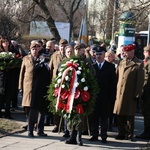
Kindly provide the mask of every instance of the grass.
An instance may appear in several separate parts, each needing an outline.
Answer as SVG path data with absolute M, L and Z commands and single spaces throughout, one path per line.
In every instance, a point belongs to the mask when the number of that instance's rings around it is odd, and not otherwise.
M 17 123 L 12 120 L 0 118 L 0 137 L 6 135 L 10 133 L 12 133 L 21 129 L 21 125 Z

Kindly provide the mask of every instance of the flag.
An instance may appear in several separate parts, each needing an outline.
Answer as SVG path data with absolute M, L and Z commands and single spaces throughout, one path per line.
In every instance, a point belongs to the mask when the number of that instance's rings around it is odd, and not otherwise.
M 88 39 L 87 28 L 87 19 L 86 8 L 86 4 L 85 7 L 85 11 L 84 16 L 82 20 L 79 34 L 78 41 L 80 43 L 84 43 L 87 47 L 88 43 Z

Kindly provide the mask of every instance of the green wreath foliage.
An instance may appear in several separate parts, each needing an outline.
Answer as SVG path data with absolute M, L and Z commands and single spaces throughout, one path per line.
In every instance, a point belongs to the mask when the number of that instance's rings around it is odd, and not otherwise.
M 9 52 L 1 52 L 0 55 L 0 70 L 7 70 L 8 69 L 21 67 L 22 60 L 22 56 L 20 55 L 14 55 L 13 53 Z
M 95 102 L 98 92 L 98 86 L 95 75 L 94 75 L 92 67 L 86 60 L 80 57 L 78 57 L 74 56 L 70 58 L 63 61 L 58 71 L 58 76 L 54 79 L 52 81 L 48 89 L 48 95 L 47 97 L 50 102 L 49 105 L 49 111 L 53 112 L 54 114 L 56 113 L 60 115 L 67 119 L 72 124 L 76 124 L 80 121 L 83 116 L 87 116 L 92 113 L 92 112 L 94 108 Z M 62 90 L 69 91 L 70 89 L 70 84 L 72 77 L 72 73 L 71 69 L 65 77 L 65 81 L 64 79 L 63 85 L 60 85 L 60 84 L 62 77 L 63 72 L 69 67 L 66 65 L 68 62 L 76 65 L 77 63 L 78 67 L 76 67 L 72 66 L 76 69 L 77 75 L 77 83 L 76 92 L 77 94 L 74 99 L 73 106 L 71 113 L 66 112 L 65 107 L 63 110 L 63 107 L 59 108 L 58 108 L 57 112 L 56 112 L 56 108 L 57 96 L 58 98 L 57 92 L 60 87 L 61 86 Z M 62 99 L 60 96 L 60 100 L 62 104 L 66 105 L 67 101 L 66 94 Z

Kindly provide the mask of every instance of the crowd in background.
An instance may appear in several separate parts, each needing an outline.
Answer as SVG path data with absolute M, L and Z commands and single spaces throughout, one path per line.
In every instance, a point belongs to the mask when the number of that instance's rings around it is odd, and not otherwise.
M 134 135 L 134 118 L 138 104 L 140 104 L 144 118 L 144 130 L 142 134 L 136 136 L 136 138 L 146 139 L 150 139 L 150 110 L 149 112 L 150 100 L 150 46 L 146 46 L 143 50 L 145 59 L 140 61 L 135 55 L 135 50 L 136 48 L 134 44 L 126 45 L 122 45 L 117 49 L 118 53 L 116 53 L 116 47 L 112 46 L 106 46 L 105 42 L 100 45 L 95 44 L 88 46 L 82 43 L 78 43 L 77 41 L 73 41 L 69 44 L 66 39 L 62 39 L 58 42 L 55 38 L 48 40 L 44 39 L 31 41 L 29 52 L 23 50 L 23 49 L 15 40 L 10 40 L 5 36 L 0 37 L 0 52 L 11 52 L 15 54 L 23 56 L 22 63 L 20 68 L 13 68 L 5 70 L 0 70 L 0 118 L 5 118 L 12 119 L 10 108 L 18 106 L 18 88 L 20 93 L 22 93 L 22 105 L 25 109 L 27 125 L 23 127 L 28 131 L 28 137 L 34 137 L 34 130 L 36 127 L 37 135 L 40 136 L 48 136 L 44 131 L 44 125 L 55 125 L 52 132 L 58 132 L 58 128 L 61 117 L 56 114 L 55 115 L 48 111 L 48 106 L 49 104 L 46 100 L 45 96 L 47 93 L 47 88 L 51 83 L 52 79 L 56 78 L 59 72 L 59 67 L 62 61 L 74 55 L 88 62 L 98 83 L 99 89 L 93 113 L 89 117 L 90 134 L 93 136 L 88 140 L 93 141 L 97 141 L 100 133 L 102 143 L 107 143 L 108 131 L 113 131 L 113 125 L 118 126 L 118 134 L 116 138 L 118 140 L 122 140 L 127 139 L 133 141 L 135 137 Z M 81 137 L 83 133 L 87 133 L 86 130 L 78 130 L 73 126 L 71 130 L 68 129 L 67 124 L 67 120 L 63 120 L 62 130 L 64 133 L 64 137 L 69 138 L 66 142 L 66 144 L 76 144 L 83 145 Z M 5 111 L 1 112 L 3 108 Z M 100 127 L 101 133 L 99 130 L 99 125 Z

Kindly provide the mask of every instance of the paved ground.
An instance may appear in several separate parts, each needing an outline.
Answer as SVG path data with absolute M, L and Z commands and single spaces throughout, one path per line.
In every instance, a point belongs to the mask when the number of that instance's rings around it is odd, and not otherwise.
M 143 140 L 135 139 L 135 141 L 133 142 L 126 140 L 119 141 L 114 138 L 117 134 L 117 128 L 113 128 L 113 132 L 108 132 L 108 140 L 107 144 L 105 144 L 101 143 L 101 140 L 99 136 L 99 141 L 95 142 L 91 142 L 88 140 L 90 137 L 86 135 L 83 136 L 83 146 L 65 144 L 66 139 L 62 137 L 63 133 L 57 134 L 59 133 L 52 133 L 53 126 L 46 126 L 45 129 L 45 133 L 47 133 L 49 137 L 40 137 L 36 136 L 36 131 L 35 134 L 34 132 L 35 136 L 34 138 L 29 138 L 27 135 L 27 131 L 21 130 L 23 131 L 19 132 L 0 138 L 0 150 L 77 150 L 75 149 L 84 150 L 105 150 L 109 149 L 120 150 L 133 150 L 131 149 L 137 150 L 141 150 L 150 149 L 150 145 L 149 141 Z M 14 117 L 14 120 L 23 126 L 26 125 L 25 119 L 25 115 L 23 110 L 20 106 L 19 109 L 16 110 L 12 112 L 12 116 Z M 141 133 L 143 129 L 143 118 L 138 112 L 135 118 L 135 135 L 137 135 Z
M 49 149 L 56 150 L 73 150 L 77 149 L 82 150 L 98 150 L 113 149 L 117 150 L 118 149 L 123 150 L 127 150 L 136 149 L 134 150 L 142 149 L 146 149 L 149 145 L 149 141 L 141 140 L 137 139 L 133 142 L 126 140 L 118 141 L 120 140 L 115 140 L 114 138 L 117 134 L 117 128 L 113 128 L 114 132 L 108 132 L 108 143 L 106 144 L 102 144 L 101 141 L 100 137 L 98 142 L 91 142 L 87 140 L 91 137 L 84 135 L 83 137 L 83 141 L 84 145 L 83 146 L 73 145 L 68 145 L 64 143 L 66 139 L 62 137 L 63 133 L 57 134 L 59 133 L 52 133 L 51 131 L 53 128 L 53 126 L 45 126 L 45 131 L 48 135 L 48 137 L 37 137 L 35 131 L 35 137 L 33 138 L 28 138 L 27 133 L 27 131 L 24 131 L 7 136 L 0 138 L 0 150 L 39 150 L 51 150 Z M 14 118 L 14 120 L 21 124 L 22 124 L 22 126 L 26 124 L 25 119 L 25 115 L 22 109 L 21 108 L 11 113 Z M 142 132 L 143 124 L 143 117 L 139 114 L 137 114 L 135 118 L 135 134 L 138 134 Z

